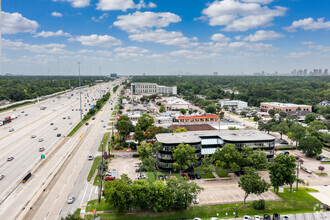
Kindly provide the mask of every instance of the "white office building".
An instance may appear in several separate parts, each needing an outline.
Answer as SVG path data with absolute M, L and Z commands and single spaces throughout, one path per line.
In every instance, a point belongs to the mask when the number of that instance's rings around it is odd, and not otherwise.
M 170 87 L 165 86 L 161 86 L 155 83 L 131 83 L 131 89 L 132 95 L 143 94 L 172 94 L 176 95 L 177 93 L 177 88 L 176 86 Z
M 220 104 L 222 108 L 227 107 L 229 108 L 244 109 L 248 107 L 248 103 L 243 101 L 237 100 L 220 100 Z

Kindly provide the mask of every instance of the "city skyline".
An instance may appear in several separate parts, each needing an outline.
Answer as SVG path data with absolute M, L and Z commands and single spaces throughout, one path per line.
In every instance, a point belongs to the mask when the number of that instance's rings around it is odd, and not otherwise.
M 38 75 L 73 75 L 78 72 L 77 61 L 81 62 L 82 74 L 109 74 L 113 72 L 123 75 L 156 75 L 183 74 L 187 72 L 191 74 L 212 74 L 217 71 L 219 75 L 242 74 L 252 74 L 257 72 L 282 73 L 291 74 L 293 69 L 309 69 L 329 69 L 330 48 L 329 41 L 330 19 L 328 13 L 330 3 L 324 0 L 314 1 L 300 0 L 296 1 L 248 0 L 196 1 L 192 2 L 184 0 L 177 2 L 171 0 L 163 1 L 103 0 L 54 0 L 46 2 L 41 0 L 26 1 L 11 0 L 2 3 L 2 73 Z

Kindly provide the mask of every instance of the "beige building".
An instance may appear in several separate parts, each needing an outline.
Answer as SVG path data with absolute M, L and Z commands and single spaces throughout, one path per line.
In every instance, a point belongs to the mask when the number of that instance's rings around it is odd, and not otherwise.
M 260 103 L 260 110 L 266 112 L 267 112 L 271 109 L 277 110 L 285 112 L 297 111 L 298 108 L 298 111 L 300 107 L 300 111 L 308 111 L 312 112 L 312 106 L 310 105 L 300 105 L 289 103 L 268 102 L 262 102 L 264 103 Z

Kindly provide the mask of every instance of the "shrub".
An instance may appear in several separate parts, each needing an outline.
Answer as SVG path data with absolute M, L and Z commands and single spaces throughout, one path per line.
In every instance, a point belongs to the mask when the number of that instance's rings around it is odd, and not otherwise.
M 265 200 L 261 199 L 259 200 L 257 200 L 253 202 L 253 208 L 257 210 L 264 210 L 265 208 Z
M 139 157 L 139 155 L 140 154 L 137 153 L 133 154 L 133 157 Z

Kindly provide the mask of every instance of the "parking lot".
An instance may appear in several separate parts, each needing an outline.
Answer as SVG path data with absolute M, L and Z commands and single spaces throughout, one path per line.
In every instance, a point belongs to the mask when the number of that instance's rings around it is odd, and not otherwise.
M 109 166 L 108 170 L 116 169 L 119 177 L 123 174 L 127 174 L 129 178 L 131 178 L 133 181 L 136 180 L 136 176 L 139 174 L 135 172 L 135 169 L 139 167 L 135 167 L 134 164 L 139 162 L 139 159 L 137 158 L 125 157 L 116 157 L 118 158 L 113 158 L 111 159 L 109 164 L 107 165 Z M 143 172 L 141 173 L 146 175 L 146 173 Z

